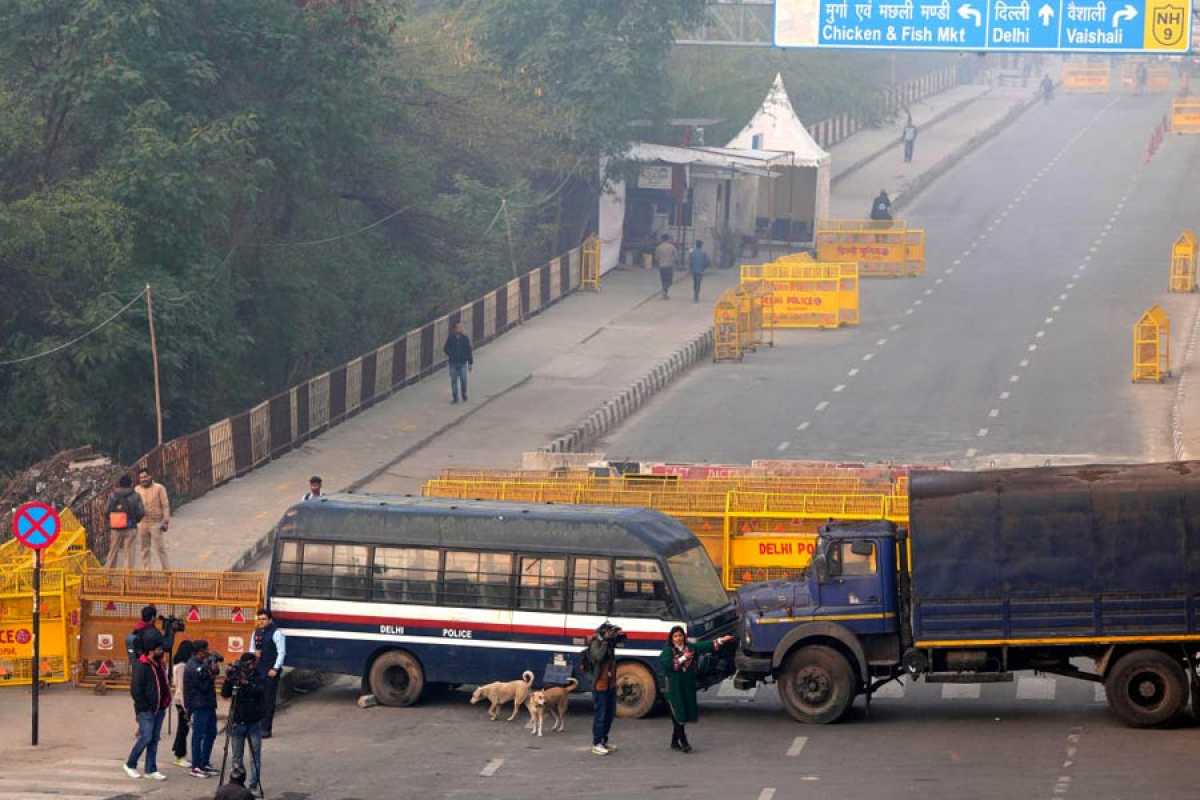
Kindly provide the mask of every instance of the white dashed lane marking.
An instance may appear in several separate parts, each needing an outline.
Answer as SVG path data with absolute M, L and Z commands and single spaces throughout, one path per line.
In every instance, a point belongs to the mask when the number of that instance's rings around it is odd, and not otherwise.
M 881 338 L 877 340 L 876 345 L 881 347 L 882 346 L 886 344 L 888 340 L 887 338 Z
M 993 409 L 989 410 L 988 417 L 993 418 L 998 417 L 999 413 L 999 409 Z
M 977 454 L 977 450 L 974 448 L 969 448 L 966 452 L 966 458 L 973 458 Z
M 809 738 L 802 736 L 796 736 L 785 754 L 789 757 L 796 757 L 802 752 Z
M 952 684 L 948 683 L 942 685 L 941 697 L 948 700 L 959 699 L 978 699 L 980 695 L 980 684 Z
M 825 410 L 829 405 L 829 401 L 821 401 L 815 406 L 815 411 L 819 412 Z
M 1002 400 L 1006 400 L 1010 398 L 1011 394 L 1010 392 L 1006 391 L 1002 392 L 1001 391 L 1000 398 Z
M 504 758 L 497 758 L 489 761 L 483 768 L 479 774 L 484 777 L 492 777 L 500 768 L 504 762 Z
M 835 393 L 841 392 L 846 388 L 846 384 L 840 384 L 835 387 L 831 390 Z
M 780 443 L 777 447 L 777 451 L 784 451 L 790 447 L 790 441 L 785 441 Z
M 1020 676 L 1018 680 L 1016 695 L 1018 700 L 1054 700 L 1056 687 L 1056 680 L 1049 678 Z
M 768 787 L 761 790 L 758 796 L 757 800 L 771 800 L 775 797 L 776 789 L 772 787 Z
M 1010 383 L 1014 383 L 1019 382 L 1020 378 L 1020 376 L 1015 374 L 1010 376 L 1010 380 L 1009 378 Z
M 847 372 L 848 377 L 852 377 L 856 376 L 859 372 L 859 368 L 852 368 Z
M 807 429 L 810 425 L 810 421 L 804 421 L 797 426 L 796 430 L 803 431 Z
M 866 353 L 862 358 L 863 361 L 869 361 L 874 358 L 874 353 Z
M 979 429 L 977 433 L 977 437 L 982 438 L 986 437 L 988 435 L 989 429 L 985 427 Z

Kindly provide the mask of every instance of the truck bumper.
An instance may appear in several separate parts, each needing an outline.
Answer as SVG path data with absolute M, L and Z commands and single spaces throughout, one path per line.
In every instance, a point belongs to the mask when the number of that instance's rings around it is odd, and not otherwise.
M 734 687 L 740 689 L 749 689 L 759 681 L 770 676 L 772 672 L 772 659 L 768 657 L 762 657 L 750 656 L 739 652 L 735 659 L 736 672 L 734 678 Z

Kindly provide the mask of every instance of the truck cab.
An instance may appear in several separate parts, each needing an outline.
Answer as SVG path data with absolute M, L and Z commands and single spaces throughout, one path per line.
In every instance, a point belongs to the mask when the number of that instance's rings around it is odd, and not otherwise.
M 889 522 L 830 523 L 821 529 L 811 566 L 803 580 L 766 582 L 743 587 L 736 596 L 741 616 L 735 687 L 748 688 L 761 680 L 774 679 L 785 707 L 798 722 L 829 723 L 842 716 L 858 694 L 868 692 L 874 678 L 894 677 L 900 661 L 901 638 L 897 558 L 901 533 Z

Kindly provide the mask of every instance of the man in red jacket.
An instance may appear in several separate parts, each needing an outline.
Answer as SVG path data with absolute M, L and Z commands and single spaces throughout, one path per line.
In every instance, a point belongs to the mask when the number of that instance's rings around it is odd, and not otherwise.
M 144 633 L 141 638 L 142 650 L 132 669 L 130 693 L 133 699 L 138 728 L 138 734 L 132 750 L 123 767 L 127 776 L 136 779 L 143 777 L 137 770 L 137 762 L 145 751 L 145 777 L 160 781 L 165 781 L 168 777 L 157 769 L 157 752 L 163 720 L 171 701 L 171 694 L 166 667 L 163 662 L 163 641 L 161 635 L 155 631 Z

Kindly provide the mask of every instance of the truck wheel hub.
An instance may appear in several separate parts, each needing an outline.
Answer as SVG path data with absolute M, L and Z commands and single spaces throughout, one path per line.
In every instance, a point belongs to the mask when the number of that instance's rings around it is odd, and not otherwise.
M 797 673 L 796 684 L 801 698 L 807 704 L 818 704 L 828 700 L 831 692 L 831 685 L 829 677 L 825 671 L 815 667 L 806 667 Z

